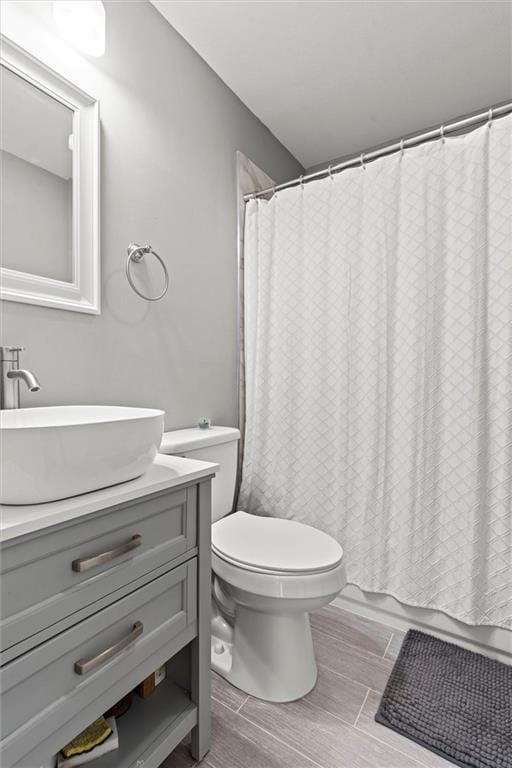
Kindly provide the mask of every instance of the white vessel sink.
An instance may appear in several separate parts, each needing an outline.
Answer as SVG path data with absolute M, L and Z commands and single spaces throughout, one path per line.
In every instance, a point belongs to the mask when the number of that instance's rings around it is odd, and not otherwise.
M 130 480 L 144 473 L 155 459 L 162 437 L 164 411 L 151 409 L 107 406 L 57 406 L 51 407 L 6 410 L 0 411 L 1 464 L 0 491 L 0 503 L 20 505 L 43 503 L 81 494 Z

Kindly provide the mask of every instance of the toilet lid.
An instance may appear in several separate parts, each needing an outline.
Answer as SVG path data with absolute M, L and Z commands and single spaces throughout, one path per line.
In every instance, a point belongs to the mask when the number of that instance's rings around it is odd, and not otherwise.
M 259 516 L 237 511 L 212 525 L 212 549 L 220 557 L 237 565 L 261 571 L 284 573 L 324 572 L 333 568 L 341 562 L 343 555 L 343 550 L 337 541 L 327 534 L 310 526 L 291 520 Z

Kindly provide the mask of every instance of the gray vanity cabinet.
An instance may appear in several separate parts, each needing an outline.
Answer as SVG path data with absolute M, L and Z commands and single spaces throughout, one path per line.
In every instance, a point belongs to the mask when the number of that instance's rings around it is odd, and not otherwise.
M 2 543 L 1 554 L 1 630 L 2 636 L 0 765 L 4 768 L 47 768 L 64 745 L 156 669 L 189 645 L 186 687 L 176 685 L 170 673 L 148 700 L 135 698 L 130 711 L 118 721 L 120 749 L 93 762 L 94 768 L 156 768 L 190 730 L 194 757 L 201 758 L 210 746 L 210 700 L 210 477 L 198 482 L 144 497 Z

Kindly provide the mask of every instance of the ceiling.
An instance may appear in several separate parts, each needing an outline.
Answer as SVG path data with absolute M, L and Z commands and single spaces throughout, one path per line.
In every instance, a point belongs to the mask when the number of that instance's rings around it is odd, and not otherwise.
M 504 0 L 427 0 L 301 0 L 150 0 L 161 13 L 302 164 L 307 168 L 384 142 L 510 98 L 512 94 L 512 4 Z

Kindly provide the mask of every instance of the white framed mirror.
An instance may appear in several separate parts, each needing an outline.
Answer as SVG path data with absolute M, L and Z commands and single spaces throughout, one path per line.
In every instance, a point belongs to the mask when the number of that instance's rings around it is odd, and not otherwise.
M 1 41 L 0 70 L 1 129 L 0 134 L 1 176 L 1 242 L 0 299 L 96 314 L 100 312 L 99 196 L 99 102 L 91 97 L 2 36 Z

